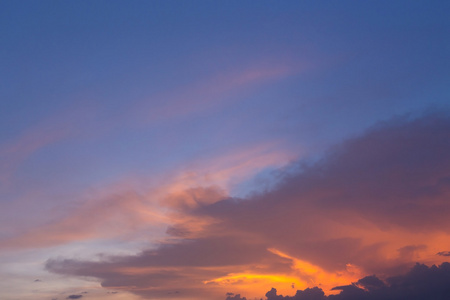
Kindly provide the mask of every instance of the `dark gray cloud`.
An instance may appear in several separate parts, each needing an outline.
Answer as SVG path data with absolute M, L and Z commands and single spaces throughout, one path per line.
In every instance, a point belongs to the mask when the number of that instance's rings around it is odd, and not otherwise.
M 385 283 L 374 275 L 370 275 L 372 276 L 367 276 L 361 279 L 357 282 L 358 286 L 360 286 L 369 291 L 381 288 L 385 286 Z
M 437 255 L 444 256 L 450 256 L 450 251 L 440 251 L 442 252 L 438 252 Z
M 422 264 L 417 264 L 406 274 L 388 278 L 386 279 L 386 283 L 382 281 L 375 276 L 369 276 L 361 279 L 351 285 L 336 287 L 335 290 L 340 290 L 340 294 L 326 296 L 322 290 L 317 287 L 300 290 L 293 296 L 287 296 L 277 295 L 276 289 L 272 288 L 266 295 L 266 300 L 378 300 L 382 299 L 397 300 L 405 299 L 412 300 L 421 300 L 425 299 L 436 300 L 450 299 L 450 263 L 444 263 L 437 267 L 433 264 L 432 268 Z
M 70 295 L 65 299 L 79 299 L 83 297 L 83 295 Z
M 267 300 L 320 300 L 324 300 L 328 298 L 324 294 L 323 290 L 317 287 L 312 287 L 314 288 L 308 288 L 304 290 L 298 290 L 295 295 L 296 296 L 291 297 L 287 296 L 277 295 L 277 289 L 273 288 L 265 294 Z
M 247 300 L 247 298 L 245 297 L 241 297 L 240 294 L 236 294 L 236 295 L 232 293 L 227 293 L 227 297 L 226 300 Z

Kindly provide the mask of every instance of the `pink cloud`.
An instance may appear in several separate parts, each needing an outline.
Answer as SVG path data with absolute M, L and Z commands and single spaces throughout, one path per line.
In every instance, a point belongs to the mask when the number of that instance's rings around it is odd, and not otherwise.
M 65 204 L 40 212 L 46 215 L 46 222 L 38 224 L 26 224 L 0 241 L 0 248 L 7 249 L 39 248 L 55 246 L 80 241 L 92 241 L 98 239 L 115 239 L 124 240 L 140 239 L 143 232 L 154 232 L 155 239 L 165 239 L 164 232 L 169 225 L 183 224 L 183 234 L 198 234 L 214 220 L 184 213 L 185 208 L 195 209 L 200 205 L 210 204 L 224 199 L 235 183 L 249 178 L 267 166 L 280 166 L 288 162 L 290 158 L 288 154 L 279 150 L 276 144 L 270 143 L 222 153 L 208 159 L 193 162 L 188 166 L 164 175 L 158 173 L 158 178 L 127 178 L 115 183 L 81 193 L 78 200 L 70 205 Z M 22 200 L 11 210 L 17 210 L 19 205 L 30 205 L 26 200 Z M 40 195 L 32 194 L 25 197 L 33 199 Z M 176 229 L 174 225 L 170 230 L 174 234 Z
M 36 152 L 44 148 L 68 138 L 73 137 L 79 134 L 82 126 L 79 125 L 83 123 L 91 116 L 91 107 L 73 105 L 68 109 L 57 113 L 42 120 L 33 126 L 25 130 L 10 140 L 0 145 L 0 183 L 5 187 L 9 185 L 14 174 L 21 165 Z
M 356 277 L 376 273 L 382 278 L 406 271 L 417 261 L 427 263 L 442 263 L 447 257 L 436 253 L 444 253 L 450 249 L 448 210 L 450 155 L 450 118 L 444 115 L 430 115 L 416 120 L 396 119 L 374 128 L 359 137 L 347 141 L 336 148 L 320 161 L 310 165 L 299 164 L 297 172 L 285 174 L 276 188 L 243 199 L 225 198 L 222 191 L 202 186 L 179 194 L 176 204 L 184 198 L 195 199 L 195 205 L 176 205 L 179 217 L 166 232 L 175 239 L 166 239 L 156 247 L 131 256 L 113 256 L 104 261 L 96 262 L 69 260 L 50 260 L 47 265 L 48 270 L 57 273 L 78 276 L 93 276 L 101 279 L 105 287 L 119 287 L 147 298 L 192 299 L 222 299 L 224 290 L 255 297 L 262 296 L 264 285 L 269 283 L 268 278 L 279 278 L 278 282 L 289 290 L 288 278 L 295 278 L 296 285 L 313 287 L 322 283 L 326 293 L 332 293 L 331 284 L 350 284 Z M 204 221 L 204 226 L 192 227 L 192 220 Z M 252 290 L 252 286 L 257 286 L 259 291 Z M 177 289 L 178 294 L 169 294 Z
M 299 68 L 286 64 L 278 64 L 280 65 L 268 66 L 264 68 L 258 67 L 248 69 L 224 74 L 219 74 L 202 81 L 195 82 L 186 86 L 179 87 L 174 90 L 155 95 L 149 97 L 149 100 L 138 105 L 135 109 L 131 111 L 132 118 L 144 124 L 151 122 L 160 121 L 167 119 L 184 116 L 217 108 L 229 102 L 233 95 L 239 93 L 243 93 L 255 86 L 272 82 L 284 77 L 299 73 L 303 68 Z
M 8 184 L 12 175 L 13 175 L 18 166 L 34 153 L 45 146 L 52 144 L 66 137 L 68 133 L 66 129 L 56 128 L 52 130 L 47 130 L 46 126 L 41 126 L 39 127 L 30 129 L 15 139 L 7 143 L 0 146 L 0 157 L 1 165 L 0 182 L 4 185 Z

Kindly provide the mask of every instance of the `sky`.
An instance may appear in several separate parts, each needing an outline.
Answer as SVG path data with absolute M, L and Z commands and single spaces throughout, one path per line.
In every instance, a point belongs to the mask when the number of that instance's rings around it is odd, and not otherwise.
M 7 1 L 0 1 L 0 298 L 4 300 L 56 300 L 69 299 L 104 300 L 254 300 L 447 299 L 450 295 L 450 32 L 449 1 L 118 1 Z

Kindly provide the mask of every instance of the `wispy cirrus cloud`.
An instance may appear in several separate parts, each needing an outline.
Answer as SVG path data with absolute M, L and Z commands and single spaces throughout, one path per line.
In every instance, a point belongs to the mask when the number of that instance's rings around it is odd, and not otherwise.
M 9 185 L 11 178 L 16 170 L 27 158 L 40 149 L 56 142 L 68 136 L 70 132 L 64 128 L 49 128 L 45 125 L 34 128 L 31 128 L 12 140 L 0 146 L 0 165 L 1 169 L 0 178 L 1 185 Z
M 289 63 L 281 63 L 277 64 L 261 64 L 256 67 L 250 67 L 225 73 L 212 74 L 209 78 L 197 81 L 183 86 L 175 87 L 173 90 L 167 91 L 148 97 L 148 101 L 143 101 L 136 105 L 136 107 L 130 111 L 132 118 L 139 123 L 144 124 L 176 118 L 186 117 L 186 116 L 217 109 L 228 103 L 234 99 L 236 95 L 248 93 L 251 89 L 264 84 L 269 84 L 282 78 L 296 74 L 311 66 L 305 63 L 300 68 L 297 64 L 293 65 Z
M 187 166 L 155 178 L 151 177 L 146 179 L 126 178 L 118 182 L 94 189 L 90 189 L 80 196 L 77 202 L 67 204 L 63 203 L 46 211 L 49 216 L 45 223 L 25 227 L 6 238 L 0 239 L 0 249 L 26 249 L 56 246 L 74 242 L 111 239 L 130 240 L 142 238 L 143 232 L 153 232 L 155 239 L 164 239 L 164 231 L 171 233 L 171 238 L 181 235 L 197 235 L 214 220 L 184 213 L 186 209 L 195 209 L 202 205 L 214 203 L 227 197 L 235 184 L 246 180 L 265 168 L 270 167 L 274 168 L 286 164 L 291 158 L 291 154 L 282 151 L 273 144 L 269 143 L 217 154 L 209 159 L 193 162 Z M 183 224 L 183 228 L 179 228 L 176 224 Z
M 42 149 L 53 145 L 66 139 L 78 136 L 83 130 L 83 124 L 92 117 L 93 113 L 92 107 L 73 104 L 68 109 L 60 111 L 50 116 L 45 117 L 35 124 L 12 137 L 11 139 L 0 144 L 0 184 L 6 188 L 11 183 L 14 175 L 23 163 L 35 153 Z

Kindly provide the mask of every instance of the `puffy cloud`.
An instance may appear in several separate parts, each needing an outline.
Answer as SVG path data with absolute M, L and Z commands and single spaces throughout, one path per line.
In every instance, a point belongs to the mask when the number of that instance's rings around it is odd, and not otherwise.
M 300 300 L 324 300 L 328 298 L 324 294 L 323 290 L 317 287 L 312 287 L 314 288 L 308 288 L 304 290 L 297 290 L 296 294 L 292 297 L 287 296 L 277 295 L 277 290 L 274 288 L 267 292 L 265 296 L 266 296 L 267 300 L 287 300 L 291 299 Z
M 299 300 L 321 300 L 325 298 L 325 294 L 324 293 L 321 289 L 317 287 L 312 287 L 314 288 L 308 288 L 302 291 L 300 290 L 297 291 L 295 297 Z
M 270 191 L 262 191 L 244 199 L 231 198 L 214 188 L 198 187 L 168 198 L 168 206 L 176 207 L 176 217 L 167 231 L 169 237 L 154 248 L 133 256 L 107 257 L 104 261 L 94 262 L 71 260 L 48 260 L 47 269 L 56 273 L 100 278 L 103 286 L 127 290 L 145 297 L 200 299 L 217 299 L 227 291 L 244 294 L 248 297 L 260 297 L 262 289 L 275 284 L 284 293 L 291 293 L 293 285 L 302 290 L 295 299 L 319 299 L 326 297 L 313 286 L 318 286 L 327 294 L 340 289 L 340 295 L 360 295 L 385 288 L 376 276 L 356 280 L 368 274 L 390 276 L 389 287 L 397 286 L 392 276 L 406 271 L 417 261 L 427 263 L 442 263 L 450 246 L 449 197 L 450 193 L 450 118 L 444 114 L 432 114 L 418 119 L 400 118 L 379 124 L 359 137 L 351 139 L 333 148 L 320 160 L 312 163 L 298 162 L 276 174 L 278 185 Z M 266 297 L 279 298 L 273 291 Z
M 235 294 L 232 293 L 227 293 L 227 297 L 226 300 L 247 300 L 247 298 L 245 297 L 241 298 L 240 294 L 233 295 Z

